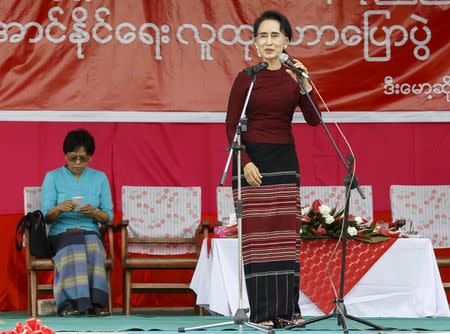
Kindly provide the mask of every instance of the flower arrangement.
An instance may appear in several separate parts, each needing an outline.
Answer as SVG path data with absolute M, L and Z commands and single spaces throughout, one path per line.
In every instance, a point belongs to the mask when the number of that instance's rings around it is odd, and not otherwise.
M 15 329 L 10 330 L 6 330 L 0 331 L 0 334 L 55 334 L 55 331 L 49 327 L 45 326 L 42 326 L 42 320 L 35 318 L 31 318 L 27 320 L 26 319 L 26 324 L 22 324 L 21 322 L 18 322 L 15 327 Z
M 317 200 L 315 200 L 312 205 L 302 208 L 300 219 L 302 223 L 300 231 L 302 238 L 337 238 L 340 236 L 344 218 L 344 209 L 331 208 Z M 374 223 L 370 224 L 366 219 L 353 215 L 348 216 L 347 238 L 368 242 L 379 242 L 391 237 L 397 237 L 401 234 L 393 227 L 385 226 L 382 224 Z

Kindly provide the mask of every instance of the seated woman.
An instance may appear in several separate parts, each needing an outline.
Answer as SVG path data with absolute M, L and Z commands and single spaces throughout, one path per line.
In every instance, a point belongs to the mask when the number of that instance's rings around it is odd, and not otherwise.
M 49 237 L 54 263 L 54 281 L 53 288 L 59 315 L 66 317 L 88 313 L 95 315 L 111 315 L 106 307 L 108 303 L 108 283 L 106 278 L 105 265 L 106 253 L 99 232 L 98 223 L 106 223 L 113 219 L 113 207 L 108 179 L 104 173 L 87 167 L 95 151 L 95 140 L 88 131 L 80 129 L 69 132 L 64 140 L 63 149 L 66 164 L 61 167 L 47 173 L 42 186 L 42 209 L 46 222 L 50 226 Z

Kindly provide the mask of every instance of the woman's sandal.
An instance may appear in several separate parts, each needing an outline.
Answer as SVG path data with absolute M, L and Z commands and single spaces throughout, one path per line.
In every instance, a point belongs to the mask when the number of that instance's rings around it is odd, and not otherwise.
M 95 305 L 87 311 L 90 316 L 109 316 L 111 315 L 110 311 L 106 308 L 99 305 Z
M 293 316 L 292 321 L 292 323 L 294 326 L 298 326 L 302 327 L 301 324 L 305 321 L 302 317 L 301 314 L 297 313 L 296 312 Z
M 293 326 L 293 323 L 289 320 L 277 317 L 278 318 L 275 318 L 274 324 L 275 328 L 283 328 L 291 326 Z
M 294 326 L 298 326 L 302 327 L 301 325 L 304 321 L 300 314 L 294 314 L 292 318 L 292 320 L 289 320 L 277 317 L 274 322 L 275 329 L 276 328 L 282 328 Z
M 274 328 L 274 321 L 270 320 L 266 320 L 258 322 L 259 325 L 267 327 Z
M 80 314 L 81 313 L 77 310 L 62 310 L 64 311 L 60 311 L 62 312 L 60 313 L 62 317 L 66 317 L 79 316 Z

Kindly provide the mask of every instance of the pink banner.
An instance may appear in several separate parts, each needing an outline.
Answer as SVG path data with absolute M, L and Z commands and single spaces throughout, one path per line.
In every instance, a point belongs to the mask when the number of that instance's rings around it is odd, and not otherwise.
M 172 186 L 202 186 L 202 213 L 216 214 L 216 190 L 227 158 L 225 128 L 223 124 L 189 124 L 77 123 L 0 122 L 0 131 L 3 139 L 0 143 L 0 151 L 3 155 L 0 179 L 2 190 L 0 194 L 0 215 L 23 213 L 23 186 L 41 186 L 46 172 L 63 165 L 65 161 L 62 149 L 63 139 L 69 130 L 80 127 L 88 129 L 95 136 L 97 149 L 90 166 L 105 171 L 112 187 L 115 210 L 121 211 L 121 186 L 127 185 Z M 389 187 L 393 184 L 450 184 L 448 147 L 450 147 L 449 125 L 444 123 L 432 124 L 407 124 L 345 124 L 342 128 L 352 146 L 357 158 L 357 174 L 362 185 L 372 185 L 373 190 L 374 212 L 390 210 Z M 297 124 L 292 127 L 300 162 L 301 185 L 342 185 L 345 171 L 322 128 Z M 345 144 L 339 138 L 338 145 L 343 152 L 347 152 Z M 331 127 L 331 133 L 338 139 L 337 131 Z

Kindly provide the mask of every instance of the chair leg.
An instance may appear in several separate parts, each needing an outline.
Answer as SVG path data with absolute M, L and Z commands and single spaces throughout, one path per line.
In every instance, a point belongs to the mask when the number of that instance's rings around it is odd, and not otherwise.
M 131 271 L 127 269 L 124 269 L 124 280 L 123 285 L 124 283 L 123 294 L 123 314 L 126 315 L 130 315 L 130 311 L 131 305 L 130 307 L 131 299 Z
M 31 269 L 30 274 L 30 286 L 31 306 L 31 316 L 33 317 L 37 317 L 37 295 L 38 291 L 37 272 Z
M 31 300 L 31 283 L 30 270 L 27 270 L 27 313 L 30 317 L 32 313 Z
M 107 281 L 108 287 L 108 308 L 110 313 L 112 314 L 113 310 L 112 303 L 112 288 L 111 273 L 111 269 L 108 269 L 106 272 Z
M 194 308 L 195 313 L 199 315 L 199 316 L 203 316 L 204 315 L 204 311 L 203 307 L 196 305 Z

